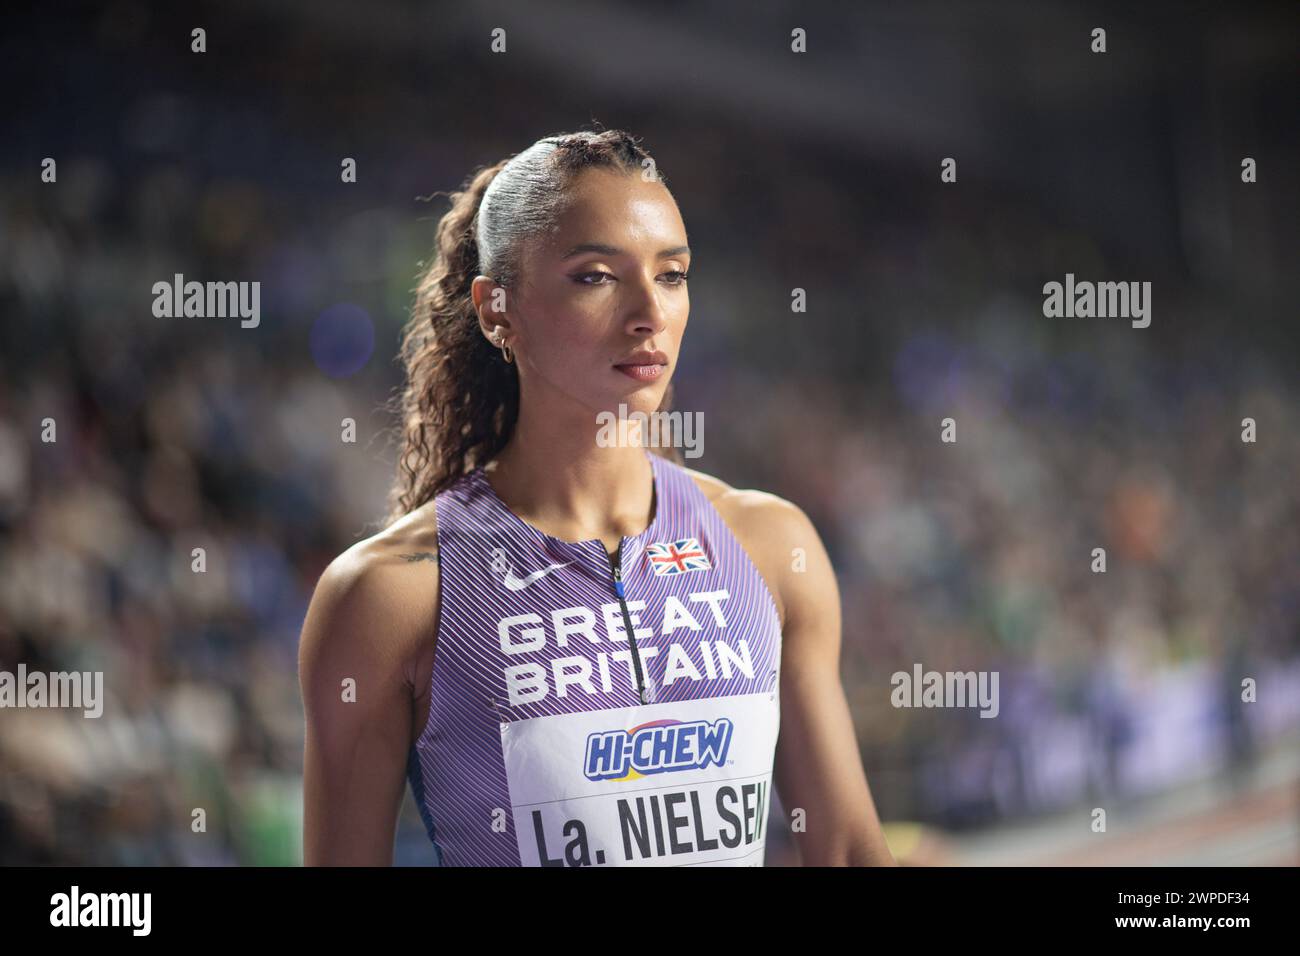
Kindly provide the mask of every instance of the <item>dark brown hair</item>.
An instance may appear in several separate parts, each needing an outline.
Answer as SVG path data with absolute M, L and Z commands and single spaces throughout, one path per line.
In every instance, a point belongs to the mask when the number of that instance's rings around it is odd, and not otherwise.
M 518 417 L 519 389 L 516 364 L 509 364 L 481 332 L 470 292 L 474 277 L 485 274 L 508 289 L 518 281 L 522 244 L 550 229 L 564 207 L 566 189 L 578 172 L 593 167 L 620 169 L 630 174 L 650 168 L 661 183 L 664 177 L 634 138 L 619 130 L 559 134 L 541 139 L 523 152 L 470 175 L 460 190 L 448 193 L 451 205 L 437 226 L 434 262 L 419 277 L 412 314 L 403 332 L 400 355 L 406 381 L 395 408 L 401 419 L 397 480 L 390 496 L 389 523 L 426 503 L 465 472 L 490 461 L 508 442 Z M 673 448 L 649 450 L 681 463 L 680 452 Z M 668 384 L 659 411 L 672 409 L 672 384 Z

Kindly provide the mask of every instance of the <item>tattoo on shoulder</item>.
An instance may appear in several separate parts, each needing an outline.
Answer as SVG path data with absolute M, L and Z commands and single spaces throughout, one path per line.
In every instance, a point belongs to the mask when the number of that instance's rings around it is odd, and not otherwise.
M 422 551 L 420 552 L 410 553 L 399 555 L 408 562 L 427 561 L 437 562 L 439 559 L 436 551 Z

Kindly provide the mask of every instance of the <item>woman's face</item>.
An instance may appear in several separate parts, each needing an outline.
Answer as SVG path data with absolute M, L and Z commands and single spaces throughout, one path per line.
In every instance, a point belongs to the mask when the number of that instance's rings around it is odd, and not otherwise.
M 582 171 L 571 184 L 571 199 L 554 232 L 529 243 L 523 253 L 519 288 L 504 291 L 505 313 L 490 312 L 492 282 L 475 295 L 485 332 L 499 322 L 519 365 L 522 389 L 531 401 L 567 398 L 593 412 L 616 411 L 623 402 L 629 411 L 653 412 L 658 408 L 675 366 L 690 307 L 685 274 L 691 265 L 685 228 L 674 199 L 660 182 L 643 180 L 640 174 L 596 168 Z M 623 364 L 646 352 L 658 354 L 646 375 Z

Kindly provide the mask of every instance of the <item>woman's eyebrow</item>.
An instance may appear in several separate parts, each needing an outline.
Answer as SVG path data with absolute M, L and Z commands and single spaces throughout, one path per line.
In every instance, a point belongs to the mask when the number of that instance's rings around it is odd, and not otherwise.
M 625 250 L 609 245 L 597 243 L 584 243 L 573 247 L 561 257 L 562 261 L 582 253 L 592 252 L 610 256 L 626 255 Z M 674 256 L 689 254 L 689 246 L 683 245 L 662 250 L 658 254 L 658 258 L 666 258 Z

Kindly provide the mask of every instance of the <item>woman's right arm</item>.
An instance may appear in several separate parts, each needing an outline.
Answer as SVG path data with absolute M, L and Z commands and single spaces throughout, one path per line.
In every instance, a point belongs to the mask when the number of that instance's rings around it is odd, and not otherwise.
M 430 597 L 436 590 L 436 563 L 411 561 L 363 542 L 336 558 L 321 576 L 309 605 L 300 642 L 299 672 L 306 724 L 304 763 L 304 865 L 391 865 L 397 819 L 405 789 L 407 760 L 413 737 L 416 662 L 420 646 L 432 633 Z

